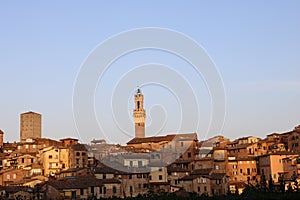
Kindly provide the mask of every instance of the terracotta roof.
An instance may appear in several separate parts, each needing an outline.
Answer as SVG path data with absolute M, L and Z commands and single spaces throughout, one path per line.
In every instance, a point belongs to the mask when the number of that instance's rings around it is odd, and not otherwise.
M 156 143 L 165 141 L 169 141 L 167 142 L 174 140 L 176 141 L 193 140 L 197 139 L 197 134 L 195 133 L 189 133 L 185 134 L 172 134 L 164 136 L 158 136 L 142 138 L 135 138 L 129 141 L 127 144 L 131 144 L 148 143 Z
M 72 149 L 76 151 L 87 151 L 87 149 L 85 145 L 83 144 L 75 144 L 71 146 Z
M 222 179 L 225 175 L 226 177 L 226 173 L 212 173 L 211 175 L 211 179 Z
M 192 180 L 199 177 L 201 175 L 188 175 L 186 176 L 185 176 L 179 179 L 180 180 L 182 180 L 187 181 Z
M 21 115 L 26 114 L 36 114 L 41 115 L 41 114 L 31 111 L 27 111 L 29 112 L 21 113 Z
M 84 175 L 86 176 L 68 177 L 58 180 L 54 180 L 44 183 L 50 185 L 58 190 L 71 189 L 80 189 L 87 188 L 93 186 L 101 186 L 104 184 L 116 183 L 120 183 L 120 181 L 116 179 L 98 179 L 91 175 Z
M 181 160 L 177 159 L 177 160 L 172 163 L 175 164 L 188 164 L 192 162 L 192 160 Z
M 276 133 L 270 133 L 272 134 L 268 134 L 267 136 L 280 135 L 282 134 Z
M 73 140 L 78 141 L 78 139 L 74 138 L 64 138 L 60 139 L 60 141 L 69 140 Z
M 214 169 L 210 168 L 206 168 L 208 169 L 196 169 L 191 172 L 192 175 L 209 175 L 212 171 Z
M 102 166 L 100 167 L 96 167 L 94 171 L 95 174 L 118 174 L 119 172 L 119 171 L 110 167 L 106 166 Z
M 187 172 L 191 170 L 185 168 L 179 167 L 174 167 L 169 165 L 167 168 L 167 171 L 170 172 Z
M 148 143 L 156 143 L 164 141 L 172 141 L 175 136 L 176 135 L 169 135 L 165 136 L 157 136 L 153 137 L 141 138 L 135 138 L 129 141 L 127 144 L 131 144 Z

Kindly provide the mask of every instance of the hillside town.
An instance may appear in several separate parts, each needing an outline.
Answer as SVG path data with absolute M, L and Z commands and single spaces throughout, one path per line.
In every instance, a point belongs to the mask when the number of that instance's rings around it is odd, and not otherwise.
M 87 199 L 91 197 L 100 198 L 120 197 L 118 198 L 134 197 L 145 194 L 150 191 L 163 191 L 169 193 L 177 193 L 181 192 L 194 193 L 198 195 L 216 196 L 230 194 L 241 194 L 247 185 L 254 185 L 263 183 L 268 184 L 272 183 L 275 190 L 292 188 L 298 190 L 298 186 L 300 170 L 300 126 L 297 126 L 290 131 L 282 133 L 271 133 L 262 138 L 251 136 L 231 140 L 221 135 L 210 138 L 204 141 L 199 141 L 196 133 L 175 133 L 150 137 L 145 137 L 145 128 L 146 112 L 144 108 L 144 96 L 139 88 L 134 96 L 135 100 L 135 107 L 133 114 L 135 125 L 135 137 L 128 141 L 127 145 L 111 144 L 100 138 L 94 139 L 88 144 L 81 144 L 77 138 L 61 138 L 57 140 L 42 137 L 42 115 L 31 111 L 20 114 L 20 142 L 4 142 L 5 133 L 0 130 L 0 196 L 9 199 L 15 199 L 19 197 L 23 199 Z

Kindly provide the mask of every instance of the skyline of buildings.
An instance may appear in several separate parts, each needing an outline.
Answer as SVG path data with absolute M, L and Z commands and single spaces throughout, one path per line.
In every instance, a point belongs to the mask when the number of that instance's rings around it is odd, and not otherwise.
M 282 190 L 282 180 L 284 190 L 291 186 L 294 190 L 298 190 L 295 181 L 300 181 L 300 125 L 296 126 L 291 132 L 267 134 L 263 139 L 253 136 L 242 137 L 232 140 L 220 135 L 200 141 L 196 133 L 175 133 L 162 136 L 147 136 L 144 125 L 146 114 L 144 107 L 144 96 L 139 88 L 133 95 L 135 108 L 132 115 L 135 128 L 135 137 L 128 141 L 126 145 L 108 143 L 102 138 L 94 139 L 88 144 L 81 144 L 77 138 L 64 137 L 57 139 L 44 138 L 41 129 L 42 115 L 31 111 L 20 114 L 20 142 L 1 142 L 5 134 L 0 129 L 0 195 L 12 198 L 19 196 L 31 198 L 56 199 L 84 199 L 93 197 L 102 198 L 118 197 L 122 198 L 146 195 L 149 190 L 166 192 L 176 194 L 182 192 L 213 196 L 232 194 L 241 194 L 247 185 L 253 185 L 264 182 L 274 184 L 274 190 Z

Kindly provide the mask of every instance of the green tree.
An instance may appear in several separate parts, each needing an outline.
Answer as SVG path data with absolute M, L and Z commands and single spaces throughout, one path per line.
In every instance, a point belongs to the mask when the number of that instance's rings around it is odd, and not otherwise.
M 274 190 L 274 182 L 272 178 L 272 175 L 270 174 L 268 185 L 268 190 L 269 192 L 273 192 Z
M 284 174 L 280 174 L 278 180 L 280 184 L 280 190 L 283 194 L 285 191 L 285 181 L 283 175 Z
M 267 184 L 266 179 L 264 173 L 264 171 L 262 171 L 262 173 L 260 181 L 260 189 L 265 192 L 267 187 Z

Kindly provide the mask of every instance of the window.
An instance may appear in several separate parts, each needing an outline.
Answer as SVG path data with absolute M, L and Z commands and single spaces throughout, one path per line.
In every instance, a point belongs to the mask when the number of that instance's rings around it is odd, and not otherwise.
M 81 188 L 80 191 L 80 195 L 84 195 L 84 189 Z
M 103 194 L 106 194 L 106 187 L 103 187 Z
M 207 187 L 205 185 L 204 187 L 204 191 L 206 192 L 207 191 Z
M 140 169 L 143 165 L 142 166 L 142 161 L 138 161 L 138 166 Z
M 25 145 L 25 147 L 27 150 L 29 146 L 27 145 Z
M 37 145 L 33 144 L 33 148 L 36 148 L 36 146 Z
M 147 188 L 149 186 L 147 184 L 143 184 L 143 188 Z
M 13 179 L 16 179 L 16 174 L 13 174 Z
M 150 174 L 149 179 L 150 180 L 152 180 L 152 176 Z
M 250 175 L 250 168 L 247 168 L 247 175 Z
M 94 186 L 91 186 L 91 193 L 94 194 Z
M 141 190 L 141 186 L 142 187 L 140 183 L 138 185 L 139 190 L 140 188 Z
M 72 193 L 71 194 L 73 199 L 77 198 L 76 197 L 76 191 L 72 191 Z
M 10 174 L 7 174 L 6 178 L 9 179 L 10 179 Z
M 131 185 L 130 187 L 130 193 L 134 192 L 133 191 L 133 187 Z
M 169 149 L 172 149 L 172 144 L 170 144 L 169 147 Z
M 198 192 L 200 192 L 200 187 L 198 187 Z
M 159 175 L 159 180 L 162 180 L 162 175 Z
M 217 179 L 216 182 L 216 184 L 221 184 L 221 179 Z
M 129 174 L 129 179 L 132 179 L 132 174 Z
M 21 162 L 24 163 L 24 159 L 23 157 Z
M 130 161 L 130 167 L 133 167 L 133 161 Z
M 76 156 L 80 156 L 80 152 L 78 152 L 77 151 Z
M 243 173 L 243 171 L 244 170 L 240 169 L 240 173 Z
M 48 158 L 51 159 L 52 159 L 52 155 L 49 155 Z
M 184 145 L 184 142 L 181 142 L 181 147 L 185 146 Z
M 162 167 L 161 168 L 160 166 L 159 171 L 162 172 Z
M 114 195 L 117 191 L 117 190 L 116 186 L 113 186 L 113 193 Z
M 188 152 L 188 158 L 192 157 L 191 156 L 191 152 Z
M 219 165 L 215 165 L 215 169 L 218 170 L 219 170 Z
M 34 161 L 33 157 L 32 159 L 31 157 L 31 163 L 35 162 Z

